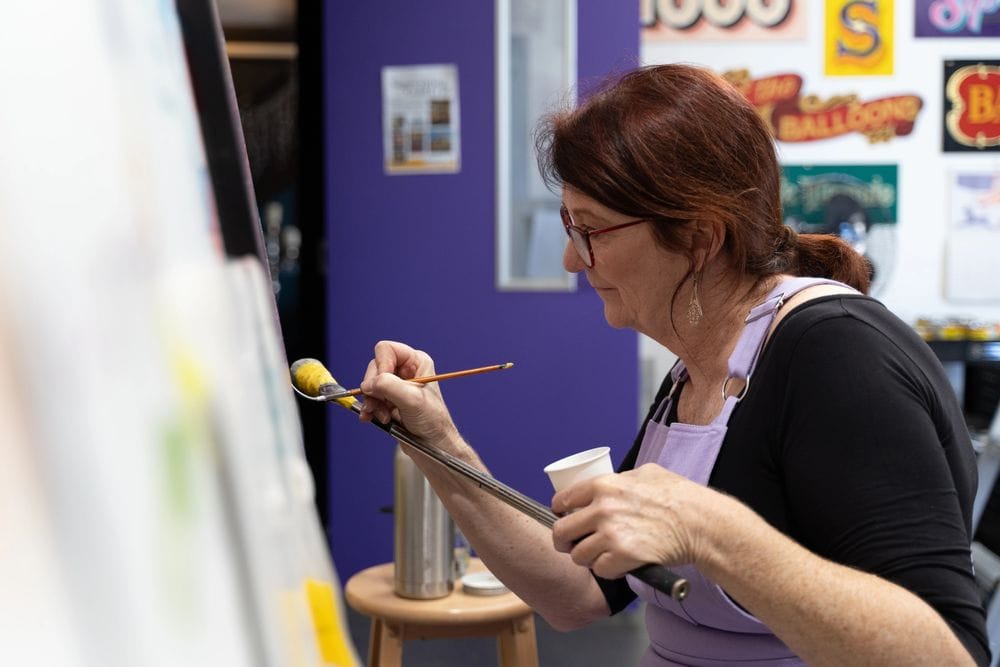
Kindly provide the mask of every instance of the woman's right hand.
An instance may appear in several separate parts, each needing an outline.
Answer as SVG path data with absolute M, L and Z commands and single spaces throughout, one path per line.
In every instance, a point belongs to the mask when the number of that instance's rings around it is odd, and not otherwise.
M 458 436 L 457 429 L 452 420 L 437 383 L 421 384 L 405 381 L 414 378 L 435 374 L 433 359 L 426 353 L 399 342 L 391 341 L 379 341 L 374 348 L 374 357 L 369 363 L 360 387 L 365 398 L 360 415 L 363 421 L 377 420 L 385 423 L 394 418 L 401 422 L 408 431 L 431 443 L 440 444 Z
M 713 555 L 720 533 L 726 538 L 735 531 L 728 528 L 734 500 L 715 490 L 692 481 L 657 464 L 646 464 L 622 473 L 603 475 L 577 483 L 555 494 L 552 500 L 552 510 L 561 516 L 551 528 L 555 549 L 570 554 L 574 562 L 592 570 L 599 576 L 613 580 L 646 563 L 658 563 L 670 566 L 689 564 L 701 565 Z

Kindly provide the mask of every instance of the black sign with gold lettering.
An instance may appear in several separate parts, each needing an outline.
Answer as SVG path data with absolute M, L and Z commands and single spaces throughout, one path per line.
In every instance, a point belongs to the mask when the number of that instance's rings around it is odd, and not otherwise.
M 1000 151 L 1000 60 L 950 60 L 944 62 L 943 148 L 944 152 Z

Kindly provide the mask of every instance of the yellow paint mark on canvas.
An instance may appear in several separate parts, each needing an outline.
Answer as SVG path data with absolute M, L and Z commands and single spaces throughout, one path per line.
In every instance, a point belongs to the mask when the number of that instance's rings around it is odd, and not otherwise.
M 343 667 L 356 667 L 357 663 L 353 651 L 345 633 L 345 628 L 340 615 L 332 584 L 308 577 L 305 586 L 320 657 L 325 663 Z

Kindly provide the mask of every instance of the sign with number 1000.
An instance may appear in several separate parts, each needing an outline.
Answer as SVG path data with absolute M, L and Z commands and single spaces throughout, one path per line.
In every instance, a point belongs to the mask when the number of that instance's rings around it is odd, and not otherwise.
M 660 24 L 667 28 L 675 30 L 687 30 L 695 27 L 702 20 L 711 26 L 724 29 L 732 28 L 745 18 L 754 24 L 763 28 L 775 28 L 787 20 L 792 11 L 793 0 L 680 0 L 641 0 L 640 9 L 641 24 L 645 28 L 653 28 Z

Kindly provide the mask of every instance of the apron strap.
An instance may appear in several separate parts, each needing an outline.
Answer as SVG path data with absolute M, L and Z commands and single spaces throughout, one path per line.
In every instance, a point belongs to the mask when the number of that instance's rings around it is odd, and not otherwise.
M 762 302 L 750 309 L 745 321 L 745 327 L 728 362 L 728 376 L 722 387 L 725 402 L 723 408 L 712 423 L 727 423 L 734 408 L 748 391 L 751 377 L 766 339 L 768 331 L 778 312 L 786 301 L 804 289 L 818 285 L 832 285 L 854 290 L 849 285 L 829 279 L 806 277 L 796 277 L 784 281 L 775 286 Z M 679 358 L 671 368 L 672 385 L 668 394 L 660 403 L 652 417 L 654 421 L 661 422 L 669 412 L 675 393 L 687 377 L 686 367 Z M 729 396 L 727 391 L 730 380 L 742 380 L 745 384 L 737 395 Z
M 737 396 L 737 400 L 742 399 L 748 388 L 750 379 L 767 336 L 768 331 L 778 312 L 785 302 L 800 291 L 816 285 L 833 285 L 853 289 L 842 283 L 828 279 L 799 277 L 780 282 L 769 294 L 765 300 L 750 310 L 745 320 L 745 328 L 728 362 L 728 377 L 723 386 L 724 396 L 729 382 L 734 379 L 744 380 L 745 384 Z
M 653 415 L 652 420 L 660 423 L 669 411 L 669 408 L 680 385 L 686 380 L 687 376 L 686 366 L 679 357 L 670 369 L 670 373 L 672 380 L 671 388 L 666 396 L 661 401 Z

